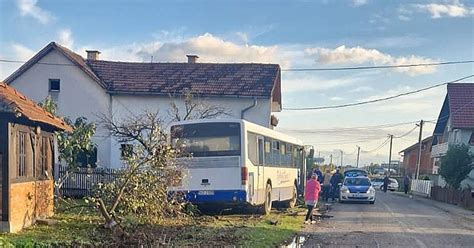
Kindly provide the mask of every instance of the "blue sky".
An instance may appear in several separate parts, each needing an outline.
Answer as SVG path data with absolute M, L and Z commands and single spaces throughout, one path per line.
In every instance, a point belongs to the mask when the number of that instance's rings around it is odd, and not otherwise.
M 328 67 L 420 63 L 474 59 L 474 1 L 448 0 L 392 1 L 359 0 L 281 1 L 158 1 L 132 0 L 104 1 L 0 0 L 0 59 L 26 60 L 51 41 L 56 41 L 83 55 L 86 48 L 101 50 L 101 59 L 134 61 L 161 61 L 185 61 L 185 54 L 196 53 L 202 62 L 245 62 L 278 63 L 284 68 Z M 305 112 L 285 111 L 276 114 L 280 119 L 280 130 L 294 134 L 327 156 L 332 152 L 336 158 L 338 148 L 347 153 L 346 163 L 354 163 L 356 144 L 366 152 L 377 147 L 388 133 L 399 135 L 411 130 L 414 124 L 389 128 L 348 130 L 339 128 L 385 124 L 436 118 L 445 94 L 445 88 L 438 88 L 418 94 L 381 103 L 343 109 Z M 473 64 L 455 66 L 425 67 L 407 70 L 384 70 L 325 72 L 282 72 L 283 107 L 301 107 L 340 104 L 392 95 L 473 74 Z M 361 164 L 388 160 L 388 146 L 375 153 L 362 152 Z M 394 157 L 398 158 L 397 152 L 417 140 L 417 131 L 394 141 Z M 7 76 L 20 65 L 0 63 L 0 79 Z M 427 124 L 424 136 L 430 135 L 434 125 Z M 310 134 L 290 130 L 311 130 Z

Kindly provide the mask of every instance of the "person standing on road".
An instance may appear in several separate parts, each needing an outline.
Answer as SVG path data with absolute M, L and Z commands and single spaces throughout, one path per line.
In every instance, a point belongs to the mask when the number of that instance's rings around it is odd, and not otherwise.
M 325 174 L 324 174 L 322 190 L 323 192 L 323 200 L 327 202 L 329 198 L 330 191 L 331 185 L 331 174 L 329 169 L 327 169 Z
M 383 191 L 386 192 L 387 192 L 388 187 L 390 180 L 388 174 L 386 174 L 385 178 L 383 180 Z
M 324 177 L 322 173 L 322 172 L 319 167 L 316 167 L 316 168 L 313 173 L 317 174 L 317 181 L 321 184 L 323 183 Z
M 303 223 L 308 224 L 311 222 L 313 225 L 315 222 L 313 219 L 313 215 L 312 213 L 314 208 L 317 204 L 319 197 L 319 193 L 321 189 L 320 183 L 317 180 L 318 176 L 314 172 L 309 180 L 307 181 L 305 191 L 305 196 L 304 194 L 305 201 L 308 211 L 306 215 L 305 222 Z
M 336 171 L 332 176 L 330 180 L 331 187 L 331 191 L 332 201 L 335 201 L 335 199 L 338 193 L 339 188 L 339 184 L 341 183 L 343 178 L 341 172 L 340 174 L 339 169 L 336 169 Z
M 404 193 L 407 194 L 409 189 L 410 181 L 410 177 L 407 175 L 405 175 L 404 180 Z

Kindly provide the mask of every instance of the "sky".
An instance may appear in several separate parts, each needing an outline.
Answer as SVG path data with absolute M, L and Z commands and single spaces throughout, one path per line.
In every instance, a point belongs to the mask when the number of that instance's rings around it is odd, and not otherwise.
M 200 62 L 234 62 L 279 63 L 282 69 L 282 108 L 314 107 L 349 103 L 386 97 L 457 79 L 474 73 L 474 64 L 427 67 L 367 70 L 290 72 L 284 69 L 299 68 L 321 68 L 426 63 L 450 61 L 474 60 L 474 1 L 450 0 L 391 1 L 387 0 L 305 0 L 283 1 L 278 0 L 224 1 L 177 0 L 173 1 L 118 0 L 60 0 L 0 0 L 0 59 L 26 61 L 51 41 L 56 41 L 85 57 L 85 49 L 101 50 L 101 59 L 119 61 L 186 62 L 185 54 L 198 54 Z M 357 146 L 361 147 L 360 164 L 388 162 L 389 144 L 377 149 L 386 139 L 389 133 L 401 138 L 393 139 L 392 159 L 400 159 L 399 151 L 417 142 L 418 132 L 414 122 L 421 120 L 433 120 L 437 118 L 446 93 L 445 86 L 396 99 L 359 106 L 326 110 L 296 111 L 284 110 L 275 114 L 279 119 L 278 130 L 300 138 L 305 144 L 310 145 L 327 160 L 333 153 L 333 162 L 340 163 L 340 150 L 343 150 L 343 164 L 355 164 Z M 0 62 L 0 80 L 5 78 L 22 64 Z M 423 130 L 423 138 L 432 135 L 434 123 L 427 123 Z M 403 125 L 390 124 L 407 123 Z

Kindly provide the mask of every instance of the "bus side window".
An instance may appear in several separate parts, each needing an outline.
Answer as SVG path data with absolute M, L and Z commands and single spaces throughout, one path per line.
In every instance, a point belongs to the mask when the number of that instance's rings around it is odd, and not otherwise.
M 258 138 L 258 165 L 263 165 L 264 163 L 264 142 L 262 138 Z
M 259 157 L 258 159 L 259 153 L 258 155 L 259 149 L 257 145 L 257 135 L 249 132 L 247 135 L 248 151 L 248 157 L 250 161 L 251 161 L 253 165 L 257 165 L 259 162 Z
M 267 138 L 265 138 L 264 145 L 265 146 L 264 149 L 265 154 L 264 157 L 265 164 L 266 166 L 270 166 L 272 164 L 271 155 L 271 141 Z

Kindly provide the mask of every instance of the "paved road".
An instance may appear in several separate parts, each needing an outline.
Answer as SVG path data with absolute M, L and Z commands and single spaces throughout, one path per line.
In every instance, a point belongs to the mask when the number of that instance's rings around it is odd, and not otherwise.
M 308 240 L 304 243 L 304 247 L 444 247 L 474 247 L 474 221 L 444 211 L 422 202 L 388 193 L 377 192 L 377 200 L 374 205 L 364 204 L 333 204 L 329 214 L 335 216 L 331 220 L 323 220 L 320 224 L 307 226 Z

